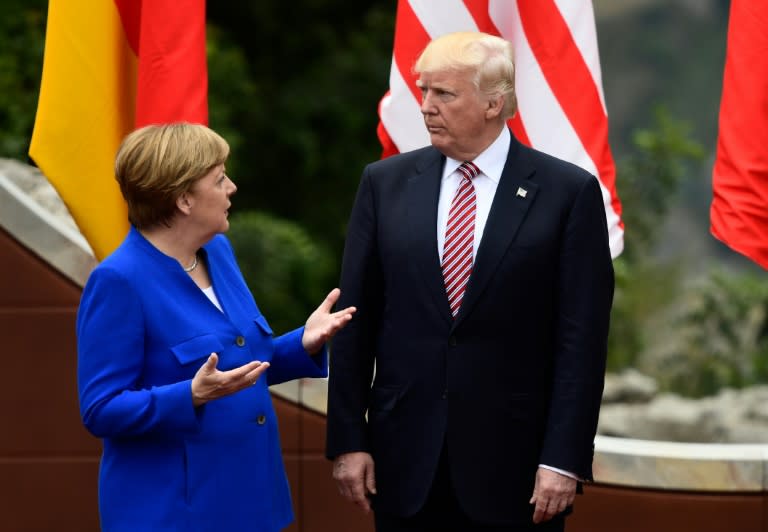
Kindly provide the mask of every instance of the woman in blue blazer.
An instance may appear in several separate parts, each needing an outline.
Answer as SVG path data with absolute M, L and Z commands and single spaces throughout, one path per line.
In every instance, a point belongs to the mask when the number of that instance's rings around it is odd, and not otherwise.
M 126 137 L 117 154 L 116 175 L 127 204 L 131 229 L 123 243 L 93 271 L 84 289 L 77 319 L 79 396 L 83 423 L 104 444 L 99 483 L 99 508 L 103 531 L 278 531 L 293 521 L 289 489 L 281 457 L 277 423 L 267 386 L 300 377 L 327 376 L 325 342 L 350 320 L 355 308 L 330 312 L 340 293 L 334 289 L 303 326 L 276 339 L 246 285 L 228 241 L 221 233 L 227 231 L 230 197 L 237 189 L 223 169 L 230 150 L 225 140 L 205 126 L 181 123 L 141 128 Z

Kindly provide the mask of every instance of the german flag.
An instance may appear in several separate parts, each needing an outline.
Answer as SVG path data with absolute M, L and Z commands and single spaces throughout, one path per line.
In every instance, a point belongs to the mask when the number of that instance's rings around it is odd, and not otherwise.
M 205 0 L 50 0 L 40 94 L 29 154 L 59 193 L 98 259 L 102 259 L 117 247 L 128 230 L 127 210 L 114 176 L 114 156 L 123 137 L 135 128 L 148 124 L 182 121 L 207 124 L 207 71 L 205 49 Z

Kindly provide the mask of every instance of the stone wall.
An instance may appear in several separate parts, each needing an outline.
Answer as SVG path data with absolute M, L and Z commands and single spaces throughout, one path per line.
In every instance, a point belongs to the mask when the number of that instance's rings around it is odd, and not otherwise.
M 669 393 L 660 393 L 654 380 L 632 369 L 620 373 L 607 375 L 598 430 L 599 435 L 666 441 L 725 443 L 768 443 L 768 385 L 755 386 L 739 390 L 723 389 L 716 395 L 699 399 L 692 399 Z

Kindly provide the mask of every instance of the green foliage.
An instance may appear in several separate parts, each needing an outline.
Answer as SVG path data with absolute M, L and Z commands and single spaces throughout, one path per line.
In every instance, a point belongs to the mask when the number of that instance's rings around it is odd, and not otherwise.
M 682 1 L 645 0 L 637 1 L 594 0 L 605 93 L 610 118 L 612 150 L 619 160 L 633 151 L 632 136 L 637 127 L 647 119 L 648 110 L 659 102 L 664 102 L 674 117 L 683 117 L 692 127 L 693 139 L 707 147 L 714 146 L 717 133 L 717 121 L 726 46 L 726 33 L 730 0 Z
M 681 249 L 664 260 L 656 251 L 666 217 L 678 201 L 677 194 L 687 176 L 695 175 L 703 156 L 703 148 L 690 139 L 688 125 L 671 118 L 664 108 L 656 108 L 653 126 L 634 133 L 634 151 L 619 167 L 617 183 L 625 210 L 623 216 L 626 226 L 625 251 L 614 263 L 616 274 L 616 289 L 609 342 L 609 369 L 616 371 L 632 365 L 656 379 L 664 390 L 690 396 L 712 395 L 723 387 L 740 387 L 768 381 L 768 286 L 763 275 L 722 270 L 697 276 L 692 274 L 693 267 Z
M 619 371 L 628 367 L 635 367 L 645 348 L 649 318 L 674 299 L 681 270 L 674 264 L 659 264 L 648 261 L 636 265 L 622 256 L 614 260 L 615 280 L 615 289 L 608 343 L 608 371 Z
M 247 59 L 239 45 L 233 42 L 226 32 L 213 25 L 208 25 L 206 42 L 209 83 L 208 99 L 209 103 L 209 125 L 226 139 L 230 146 L 231 156 L 227 163 L 227 171 L 234 181 L 239 182 L 239 176 L 246 173 L 245 140 L 243 131 L 239 124 L 242 108 L 259 99 L 258 85 L 248 69 Z
M 380 157 L 381 150 L 376 135 L 378 101 L 387 89 L 392 47 L 395 6 L 391 1 L 343 2 L 331 0 L 308 0 L 300 3 L 272 2 L 209 2 L 208 7 L 209 27 L 227 28 L 213 37 L 222 43 L 223 35 L 238 45 L 244 58 L 245 74 L 254 82 L 252 95 L 230 95 L 215 100 L 227 107 L 227 124 L 211 119 L 214 128 L 227 126 L 238 132 L 242 140 L 232 159 L 237 166 L 238 200 L 242 204 L 298 222 L 337 253 L 341 254 L 345 225 L 364 164 Z M 212 107 L 215 90 L 233 80 L 218 77 L 217 66 L 211 64 Z
M 654 121 L 652 129 L 639 129 L 633 135 L 633 153 L 619 165 L 617 173 L 617 184 L 623 207 L 622 217 L 627 228 L 623 256 L 629 263 L 636 263 L 647 257 L 656 242 L 662 222 L 676 198 L 676 194 L 684 177 L 690 174 L 693 163 L 700 163 L 705 155 L 702 146 L 690 139 L 690 128 L 686 123 L 672 118 L 663 106 L 657 106 L 653 112 Z
M 335 284 L 336 265 L 327 249 L 312 241 L 306 231 L 297 224 L 276 218 L 266 213 L 251 211 L 233 215 L 228 235 L 231 240 L 244 276 L 260 308 L 267 318 L 276 334 L 286 332 L 304 324 L 308 316 L 320 303 Z
M 650 253 L 659 236 L 663 221 L 673 202 L 681 181 L 692 164 L 702 158 L 703 149 L 688 138 L 687 126 L 682 122 L 672 119 L 663 107 L 657 107 L 652 128 L 639 130 L 634 134 L 634 153 L 620 164 L 617 173 L 617 184 L 624 209 L 622 216 L 626 227 L 624 252 L 614 263 L 616 283 L 609 338 L 609 369 L 615 371 L 635 364 L 644 349 L 647 323 L 650 318 L 674 298 L 682 270 L 680 264 L 660 262 Z
M 649 358 L 652 363 L 645 370 L 655 376 L 662 388 L 686 395 L 695 396 L 712 395 L 725 386 L 738 388 L 749 385 L 768 382 L 768 286 L 763 275 L 743 274 L 715 270 L 705 279 L 684 292 L 674 313 L 660 333 L 670 340 L 660 346 Z
M 0 157 L 5 157 L 26 160 L 36 110 L 43 56 L 46 4 L 45 0 L 5 0 L 3 14 L 0 18 Z

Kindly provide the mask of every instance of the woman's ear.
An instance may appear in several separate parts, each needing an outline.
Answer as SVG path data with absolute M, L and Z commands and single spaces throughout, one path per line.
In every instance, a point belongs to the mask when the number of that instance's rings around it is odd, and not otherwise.
M 186 215 L 190 215 L 193 202 L 189 192 L 185 192 L 178 196 L 176 201 L 176 205 L 179 211 Z

